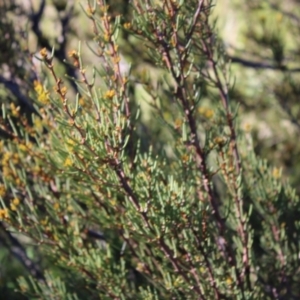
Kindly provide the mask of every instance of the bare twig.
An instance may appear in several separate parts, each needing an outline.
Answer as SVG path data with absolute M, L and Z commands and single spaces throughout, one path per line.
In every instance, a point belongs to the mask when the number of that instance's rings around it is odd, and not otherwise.
M 275 65 L 267 63 L 261 62 L 257 62 L 248 60 L 235 56 L 228 56 L 232 63 L 236 63 L 242 65 L 242 66 L 257 69 L 268 69 L 280 71 L 289 72 L 293 73 L 300 72 L 300 68 L 288 68 L 287 66 L 281 65 Z

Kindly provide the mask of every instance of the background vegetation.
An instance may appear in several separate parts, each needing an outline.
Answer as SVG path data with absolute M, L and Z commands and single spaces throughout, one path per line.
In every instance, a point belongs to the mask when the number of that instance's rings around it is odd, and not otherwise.
M 299 1 L 194 1 L 96 1 L 2 1 L 0 5 L 0 34 L 2 53 L 0 57 L 1 140 L 0 279 L 1 295 L 7 299 L 300 299 L 299 205 L 300 145 L 298 141 L 300 127 L 299 84 Z

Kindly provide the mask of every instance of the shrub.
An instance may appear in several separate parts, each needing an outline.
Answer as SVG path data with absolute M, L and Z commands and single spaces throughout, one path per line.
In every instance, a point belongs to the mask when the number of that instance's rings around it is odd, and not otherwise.
M 41 49 L 38 56 L 49 73 L 44 79 L 35 78 L 31 93 L 37 113 L 30 120 L 15 106 L 3 107 L 2 128 L 11 137 L 2 142 L 1 169 L 2 174 L 0 215 L 3 227 L 18 244 L 19 257 L 30 273 L 18 279 L 19 291 L 30 299 L 274 299 L 295 299 L 300 296 L 299 279 L 299 198 L 289 184 L 282 180 L 280 169 L 271 167 L 254 154 L 250 130 L 241 126 L 238 102 L 231 98 L 233 83 L 229 59 L 219 38 L 211 15 L 213 6 L 210 0 L 162 1 L 133 1 L 123 16 L 119 15 L 101 0 L 81 8 L 93 31 L 93 42 L 88 44 L 94 59 L 92 65 L 86 65 L 79 42 L 78 49 L 69 49 L 66 69 L 72 72 L 66 79 L 60 75 L 54 49 L 51 54 L 45 47 Z M 122 55 L 128 45 L 137 47 L 146 62 L 131 69 Z

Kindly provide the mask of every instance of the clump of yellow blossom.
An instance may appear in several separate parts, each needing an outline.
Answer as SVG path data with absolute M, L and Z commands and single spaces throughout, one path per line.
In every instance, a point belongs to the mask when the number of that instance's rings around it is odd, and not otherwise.
M 125 23 L 124 23 L 123 27 L 128 30 L 131 28 L 131 23 L 129 22 Z
M 0 197 L 3 197 L 5 195 L 6 191 L 6 189 L 4 185 L 2 184 L 0 184 Z
M 39 118 L 34 118 L 33 122 L 34 124 L 34 129 L 38 132 L 42 132 L 43 128 L 43 121 Z
M 208 119 L 211 119 L 214 115 L 214 111 L 212 109 L 205 107 L 199 107 L 198 111 L 200 114 L 201 115 Z
M 80 97 L 79 101 L 79 105 L 83 107 L 84 107 L 86 102 L 84 98 L 82 97 Z
M 233 282 L 232 278 L 229 276 L 226 278 L 226 284 L 230 286 Z
M 27 148 L 26 145 L 22 144 L 19 144 L 18 146 L 19 150 L 23 152 L 27 152 Z
M 0 209 L 0 220 L 4 219 L 8 219 L 9 217 L 8 211 L 5 207 L 5 209 Z
M 10 205 L 10 207 L 12 211 L 16 211 L 18 206 L 19 206 L 20 202 L 20 201 L 19 199 L 15 197 L 11 202 Z
M 47 58 L 47 53 L 48 55 L 47 50 L 48 49 L 44 48 L 39 51 L 41 52 L 39 52 L 43 59 L 44 57 L 44 59 Z
M 69 138 L 68 138 L 66 142 L 66 147 L 69 152 L 73 152 L 74 148 L 76 145 L 76 143 L 73 139 Z
M 181 119 L 177 118 L 175 121 L 174 125 L 175 129 L 177 129 L 181 127 L 183 122 L 182 121 Z
M 274 168 L 272 172 L 272 176 L 276 179 L 280 178 L 281 176 L 281 169 L 277 168 Z
M 10 108 L 12 116 L 17 117 L 19 116 L 20 110 L 20 106 L 17 106 L 17 108 L 13 102 L 10 104 Z
M 103 35 L 103 38 L 105 42 L 109 42 L 111 37 L 111 35 L 107 32 L 106 31 Z
M 77 59 L 79 57 L 77 51 L 73 50 L 72 50 L 68 52 L 68 56 L 72 58 L 76 58 Z
M 115 95 L 116 94 L 114 90 L 110 90 L 106 91 L 106 92 L 104 96 L 104 98 L 108 99 L 112 99 Z
M 189 156 L 187 154 L 183 154 L 181 157 L 181 159 L 183 163 L 187 163 L 189 160 Z
M 223 137 L 219 136 L 214 138 L 214 143 L 221 147 L 225 145 L 226 141 L 227 140 Z
M 19 163 L 20 159 L 18 153 L 6 152 L 3 155 L 2 159 L 1 161 L 3 166 L 9 166 L 9 164 L 11 161 L 14 165 L 15 164 Z
M 48 223 L 48 218 L 47 217 L 44 219 L 40 220 L 40 224 L 43 226 L 46 226 Z
M 38 98 L 38 101 L 42 103 L 43 104 L 48 104 L 49 102 L 49 93 L 48 91 L 44 89 L 43 85 L 38 81 L 36 81 L 38 80 L 34 81 L 34 89 L 37 94 Z
M 57 211 L 58 210 L 60 206 L 58 202 L 55 202 L 53 206 L 54 210 Z
M 73 162 L 72 164 L 72 161 L 70 157 L 67 157 L 64 163 L 64 165 L 65 167 L 72 166 Z

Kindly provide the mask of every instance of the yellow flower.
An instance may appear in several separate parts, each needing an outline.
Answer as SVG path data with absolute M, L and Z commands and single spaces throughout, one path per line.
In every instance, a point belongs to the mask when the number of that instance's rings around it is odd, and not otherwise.
M 123 27 L 128 30 L 131 28 L 131 24 L 129 21 L 128 23 L 124 23 Z
M 227 285 L 231 285 L 233 281 L 231 277 L 229 277 L 231 276 L 227 277 L 226 282 Z
M 137 267 L 136 265 L 136 270 L 137 270 L 142 273 L 143 271 L 144 273 L 145 268 L 145 264 L 141 262 L 138 262 Z
M 224 145 L 226 141 L 225 138 L 219 136 L 219 137 L 214 138 L 215 145 L 216 144 L 219 146 L 223 146 Z
M 42 57 L 43 58 L 47 58 L 47 50 L 48 49 L 44 48 L 40 50 L 40 54 Z
M 115 207 L 117 203 L 116 199 L 110 199 L 110 204 L 114 207 Z
M 13 170 L 8 166 L 4 166 L 2 171 L 2 175 L 6 178 L 12 179 L 12 175 L 14 174 Z
M 5 219 L 9 218 L 8 210 L 6 208 L 4 209 L 0 209 L 0 219 Z
M 49 102 L 49 93 L 48 91 L 44 89 L 43 85 L 38 81 L 34 81 L 34 89 L 36 92 L 38 97 L 38 101 L 42 103 L 43 104 L 48 104 Z
M 62 88 L 61 86 L 61 93 L 64 97 L 66 95 L 67 91 L 67 87 L 63 86 Z
M 214 113 L 212 109 L 207 109 L 204 115 L 205 117 L 209 119 L 213 117 Z
M 182 285 L 184 281 L 182 277 L 183 276 L 178 276 L 175 280 L 173 284 L 175 288 L 176 287 L 182 286 Z
M 20 110 L 20 106 L 16 107 L 14 103 L 11 103 L 10 106 L 11 112 L 13 116 L 18 117 L 19 115 Z
M 105 93 L 104 97 L 107 99 L 112 99 L 115 95 L 116 94 L 114 90 L 109 90 Z
M 186 154 L 185 154 L 181 156 L 181 159 L 183 163 L 187 163 L 189 160 L 189 156 Z
M 79 101 L 79 105 L 84 107 L 85 103 L 85 99 L 82 97 L 80 97 Z
M 103 35 L 103 38 L 105 42 L 108 42 L 109 41 L 111 36 L 107 33 L 109 32 L 105 32 Z
M 33 121 L 35 128 L 37 132 L 41 132 L 43 128 L 43 123 L 41 119 L 39 118 L 34 118 L 34 121 Z
M 68 52 L 68 56 L 74 58 L 78 58 L 79 57 L 77 52 L 78 51 L 72 50 Z
M 67 158 L 66 159 L 64 163 L 64 165 L 65 167 L 72 166 L 73 163 L 72 162 L 71 158 L 69 157 Z
M 20 200 L 17 198 L 15 198 L 11 201 L 10 206 L 10 207 L 12 211 L 16 211 L 19 204 L 20 204 Z
M 274 168 L 272 172 L 272 176 L 276 179 L 280 178 L 281 176 L 281 169 L 277 168 Z
M 182 120 L 177 118 L 175 121 L 174 127 L 176 128 L 174 129 L 177 129 L 181 127 L 182 125 Z
M 3 197 L 5 195 L 6 191 L 6 189 L 4 185 L 2 183 L 0 186 L 0 197 Z
M 208 119 L 211 119 L 214 115 L 214 111 L 212 109 L 205 107 L 200 107 L 199 106 L 198 111 L 200 114 L 201 115 Z
M 17 207 L 12 203 L 11 202 L 10 207 L 12 211 L 16 211 L 17 209 Z
M 16 196 L 12 201 L 13 204 L 17 206 L 20 204 L 20 201 Z
M 41 219 L 40 224 L 44 226 L 47 225 L 48 221 L 48 219 L 46 218 L 42 220 Z
M 20 151 L 25 152 L 27 151 L 27 147 L 23 144 L 19 144 L 18 146 Z
M 120 62 L 121 59 L 120 56 L 117 56 L 113 58 L 113 62 L 116 64 Z
M 54 210 L 56 210 L 56 212 L 59 208 L 59 203 L 57 202 L 55 202 L 53 206 Z
M 18 164 L 20 160 L 19 155 L 16 153 L 15 152 L 12 156 L 11 160 L 14 164 Z
M 2 164 L 3 166 L 8 165 L 9 162 L 12 157 L 13 154 L 10 152 L 5 152 L 3 155 L 2 160 Z
M 68 138 L 66 142 L 66 147 L 69 152 L 72 152 L 74 150 L 74 146 L 76 145 L 75 141 L 70 138 Z

